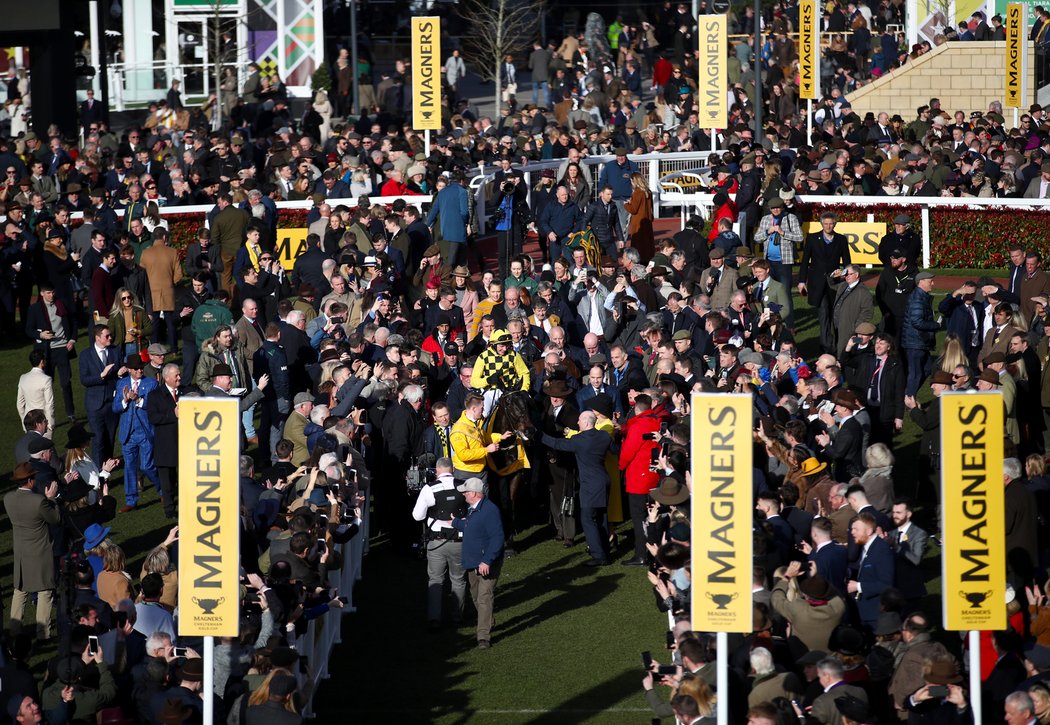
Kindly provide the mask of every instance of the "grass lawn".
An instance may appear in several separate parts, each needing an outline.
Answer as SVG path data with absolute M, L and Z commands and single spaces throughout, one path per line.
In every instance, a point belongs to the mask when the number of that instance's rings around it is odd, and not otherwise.
M 363 564 L 363 579 L 353 595 L 357 611 L 344 617 L 343 643 L 334 650 L 331 679 L 319 686 L 314 709 L 320 717 L 352 713 L 368 723 L 495 723 L 540 725 L 559 723 L 640 723 L 650 718 L 641 688 L 640 651 L 651 650 L 657 660 L 665 659 L 664 640 L 667 619 L 657 611 L 643 569 L 614 565 L 594 571 L 581 566 L 586 559 L 581 535 L 572 550 L 552 542 L 552 528 L 537 524 L 523 533 L 519 555 L 506 561 L 497 591 L 493 649 L 476 650 L 472 627 L 427 633 L 425 611 L 426 563 L 394 554 L 382 541 L 375 541 Z M 164 539 L 170 524 L 163 516 L 155 491 L 149 491 L 140 510 L 117 516 L 112 536 L 127 552 L 130 571 L 137 576 L 145 552 Z M 10 491 L 9 473 L 13 465 L 12 444 L 22 431 L 13 409 L 18 376 L 27 368 L 28 345 L 0 348 L 0 389 L 5 389 L 8 414 L 0 418 L 0 435 L 9 441 L 0 466 Z M 918 430 L 908 422 L 897 443 L 898 492 L 912 495 L 917 464 Z M 11 591 L 11 533 L 6 516 L 0 510 L 0 582 L 6 611 Z M 807 357 L 815 355 L 816 318 L 804 301 L 797 312 L 798 338 Z M 45 643 L 35 655 L 35 671 L 39 676 L 55 645 Z M 54 435 L 58 450 L 64 451 L 68 424 L 62 423 Z M 110 491 L 124 504 L 118 468 Z M 932 532 L 929 513 L 923 511 L 919 523 Z M 616 559 L 625 559 L 630 553 L 622 544 Z M 57 418 L 66 418 L 59 396 Z M 82 392 L 76 383 L 75 399 L 82 400 Z M 620 525 L 620 533 L 629 532 L 630 523 Z

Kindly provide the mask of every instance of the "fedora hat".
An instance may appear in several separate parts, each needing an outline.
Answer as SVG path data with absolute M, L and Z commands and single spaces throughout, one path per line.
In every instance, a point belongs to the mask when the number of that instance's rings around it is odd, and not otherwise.
M 828 463 L 819 461 L 816 457 L 811 457 L 804 460 L 801 467 L 801 474 L 804 476 L 814 475 L 826 469 Z
M 459 265 L 454 267 L 451 274 L 455 277 L 470 277 L 469 271 L 467 267 L 463 265 Z
M 667 476 L 662 479 L 657 488 L 650 490 L 650 497 L 658 503 L 666 505 L 678 505 L 686 502 L 689 498 L 689 491 L 682 481 L 675 477 L 671 476 Z
M 938 384 L 951 386 L 954 382 L 950 374 L 939 369 L 938 371 L 934 372 L 929 381 L 931 385 Z
M 799 590 L 807 599 L 823 601 L 828 601 L 834 597 L 835 593 L 829 582 L 822 575 L 816 575 L 805 578 L 799 581 Z
M 23 482 L 34 478 L 35 474 L 33 467 L 29 462 L 17 464 L 12 473 L 12 480 L 17 483 Z
M 233 374 L 232 368 L 226 363 L 217 363 L 213 368 L 211 372 L 211 377 L 213 378 L 221 376 L 232 376 Z
M 854 411 L 858 410 L 860 406 L 859 400 L 856 394 L 847 390 L 836 390 L 832 396 L 832 402 L 836 405 L 844 407 Z
M 543 393 L 549 397 L 566 398 L 571 397 L 573 393 L 564 380 L 558 379 L 549 380 L 543 384 Z
M 94 522 L 84 530 L 84 547 L 85 551 L 95 548 L 104 540 L 111 530 L 111 527 L 104 527 Z
M 614 406 L 612 398 L 607 393 L 600 393 L 586 403 L 586 409 L 599 413 L 606 418 L 612 418 L 613 414 Z
M 74 424 L 67 432 L 67 438 L 66 449 L 81 448 L 88 444 L 93 436 L 93 433 L 85 428 L 83 424 Z

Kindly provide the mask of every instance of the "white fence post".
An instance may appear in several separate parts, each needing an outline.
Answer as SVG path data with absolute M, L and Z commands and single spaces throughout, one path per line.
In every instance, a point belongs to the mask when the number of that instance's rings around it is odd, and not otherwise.
M 921 228 L 923 248 L 923 267 L 928 268 L 931 263 L 931 249 L 930 226 L 930 206 L 923 206 L 921 210 Z

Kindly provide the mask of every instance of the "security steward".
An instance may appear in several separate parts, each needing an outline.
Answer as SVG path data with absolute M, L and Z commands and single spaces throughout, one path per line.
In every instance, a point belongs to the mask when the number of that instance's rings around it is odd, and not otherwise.
M 438 631 L 442 617 L 443 592 L 446 572 L 449 578 L 454 604 L 451 619 L 454 626 L 458 627 L 462 619 L 466 593 L 466 580 L 462 562 L 463 533 L 444 522 L 466 515 L 467 506 L 466 501 L 461 492 L 457 490 L 453 472 L 453 464 L 451 458 L 441 457 L 435 462 L 436 481 L 424 485 L 418 495 L 412 514 L 415 521 L 426 521 L 426 551 L 428 576 L 427 613 L 430 631 Z

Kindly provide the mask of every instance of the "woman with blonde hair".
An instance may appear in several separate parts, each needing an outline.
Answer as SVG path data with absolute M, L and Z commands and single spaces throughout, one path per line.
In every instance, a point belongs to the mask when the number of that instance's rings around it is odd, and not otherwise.
M 643 261 L 651 259 L 654 253 L 653 212 L 653 199 L 644 177 L 636 172 L 631 175 L 632 195 L 624 204 L 624 208 L 630 215 L 628 230 L 631 246 L 637 249 Z
M 879 442 L 870 445 L 864 455 L 867 468 L 859 481 L 864 488 L 870 503 L 878 510 L 885 513 L 889 512 L 892 508 L 895 495 L 892 471 L 895 460 L 893 453 L 886 444 Z
M 137 354 L 149 344 L 149 337 L 152 331 L 152 322 L 150 317 L 129 288 L 121 287 L 116 292 L 113 305 L 109 312 L 107 325 L 112 335 L 112 342 L 120 348 L 122 361 L 128 356 Z
M 140 580 L 149 574 L 154 573 L 160 575 L 163 581 L 163 588 L 159 603 L 170 611 L 174 611 L 178 602 L 178 572 L 170 555 L 169 548 L 178 538 L 178 526 L 174 526 L 170 531 L 165 541 L 150 551 L 144 560 L 140 575 Z
M 97 574 L 96 585 L 98 596 L 115 610 L 120 600 L 133 598 L 131 583 L 131 575 L 125 571 L 126 563 L 126 556 L 120 545 L 112 544 L 102 553 L 103 570 Z
M 947 333 L 945 341 L 944 349 L 937 365 L 938 369 L 951 375 L 957 366 L 964 365 L 968 365 L 969 361 L 963 350 L 962 344 L 960 338 L 955 333 Z

